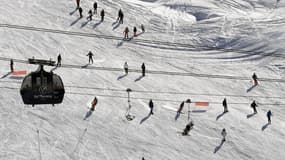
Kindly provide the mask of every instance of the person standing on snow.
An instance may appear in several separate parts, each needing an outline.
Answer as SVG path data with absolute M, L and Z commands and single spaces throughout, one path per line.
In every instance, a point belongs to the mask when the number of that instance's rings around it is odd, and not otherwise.
M 222 103 L 224 108 L 224 113 L 228 112 L 227 101 L 225 97 Z
M 92 10 L 89 10 L 88 14 L 90 15 L 87 17 L 87 20 L 92 21 L 92 15 L 93 17 Z
M 271 119 L 272 113 L 270 109 L 267 113 L 267 115 L 268 123 L 271 124 Z
M 227 133 L 225 128 L 224 127 L 221 133 L 222 137 L 223 137 L 222 141 L 225 142 L 226 141 L 226 137 Z
M 61 65 L 61 61 L 62 59 L 60 53 L 57 58 L 57 65 L 55 66 L 60 67 Z
M 153 109 L 154 105 L 152 99 L 150 99 L 149 104 L 150 109 L 150 113 L 148 113 L 153 115 L 154 113 L 153 114 Z
M 251 104 L 251 109 L 252 107 L 255 114 L 257 113 L 257 110 L 256 109 L 257 105 L 255 101 L 255 99 Z
M 76 0 L 77 8 L 78 10 L 80 6 L 80 0 Z
M 126 76 L 128 73 L 128 65 L 126 61 L 124 65 L 124 69 Z
M 89 110 L 94 111 L 96 106 L 98 102 L 98 100 L 96 96 L 95 96 L 91 104 L 91 109 Z
M 117 22 L 119 19 L 119 23 L 123 24 L 123 21 L 124 15 L 121 9 L 120 9 L 118 13 L 118 15 Z
M 97 9 L 98 5 L 97 7 L 97 2 L 94 2 L 93 6 L 94 10 L 94 14 L 97 14 Z
M 254 82 L 254 85 L 258 85 L 258 83 L 257 79 L 258 79 L 255 73 L 253 73 L 252 78 Z
M 91 61 L 93 65 L 93 56 L 94 56 L 92 52 L 90 50 L 89 52 L 86 56 L 90 57 L 89 58 L 89 65 L 90 63 Z
M 80 16 L 81 19 L 83 16 L 82 14 L 83 10 L 80 6 L 78 9 Z
M 135 38 L 137 35 L 137 29 L 135 25 L 133 29 L 134 35 Z
M 130 37 L 128 35 L 129 31 L 128 27 L 126 27 L 124 31 L 124 39 L 128 39 Z
M 145 64 L 143 62 L 141 67 L 142 69 L 142 75 L 144 78 L 145 74 Z
M 104 9 L 102 9 L 100 14 L 101 18 L 101 22 L 105 21 L 104 20 L 105 13 Z
M 10 61 L 10 72 L 13 73 L 14 71 L 14 63 L 12 58 Z
M 141 24 L 141 29 L 143 34 L 145 32 L 145 28 L 143 24 Z

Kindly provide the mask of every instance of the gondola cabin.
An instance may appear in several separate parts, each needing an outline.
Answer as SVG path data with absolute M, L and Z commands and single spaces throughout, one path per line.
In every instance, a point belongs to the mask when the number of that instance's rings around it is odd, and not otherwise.
M 43 65 L 54 65 L 55 61 L 48 61 L 32 59 L 29 59 L 30 64 L 38 64 L 40 65 L 37 71 L 31 73 L 26 76 L 23 80 L 20 91 L 24 104 L 29 104 L 34 106 L 36 104 L 52 104 L 52 105 L 61 103 L 63 101 L 64 95 L 65 92 L 63 83 L 60 77 L 52 72 L 47 72 L 43 69 Z

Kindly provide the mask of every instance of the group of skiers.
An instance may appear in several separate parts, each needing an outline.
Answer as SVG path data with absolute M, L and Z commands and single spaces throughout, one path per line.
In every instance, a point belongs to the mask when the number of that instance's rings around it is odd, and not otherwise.
M 130 31 L 128 27 L 126 27 L 124 31 L 124 39 L 129 39 L 129 33 Z M 137 32 L 137 28 L 135 25 L 133 28 L 133 37 L 137 37 L 138 36 Z M 141 26 L 141 33 L 144 33 L 145 32 L 145 28 L 143 24 L 141 24 L 140 28 Z
M 142 63 L 141 67 L 142 73 L 142 77 L 144 77 L 145 76 L 146 68 L 144 63 Z M 128 71 L 129 71 L 128 67 L 128 63 L 126 62 L 125 62 L 123 67 L 125 72 L 125 75 L 128 75 Z
M 93 14 L 94 15 L 98 14 L 97 13 L 97 10 L 98 6 L 97 2 L 94 2 L 93 5 L 93 9 L 91 9 L 88 11 L 88 15 L 87 20 L 92 21 Z M 83 16 L 83 10 L 81 6 L 80 5 L 80 0 L 76 0 L 77 7 L 79 14 L 80 18 L 84 17 Z M 105 11 L 103 8 L 100 13 L 101 21 L 102 23 L 104 20 L 105 15 Z

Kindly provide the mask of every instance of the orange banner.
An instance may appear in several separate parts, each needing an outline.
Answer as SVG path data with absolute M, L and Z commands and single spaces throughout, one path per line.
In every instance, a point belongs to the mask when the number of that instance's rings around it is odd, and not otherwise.
M 195 102 L 195 105 L 198 106 L 209 106 L 209 102 Z
M 14 71 L 12 74 L 12 75 L 17 76 L 22 75 L 26 75 L 27 73 L 27 71 L 23 70 L 21 71 Z

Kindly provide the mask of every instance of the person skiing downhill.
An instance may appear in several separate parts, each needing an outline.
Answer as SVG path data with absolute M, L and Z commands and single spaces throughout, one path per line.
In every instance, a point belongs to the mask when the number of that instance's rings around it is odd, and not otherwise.
M 134 33 L 134 37 L 138 36 L 137 35 L 137 29 L 134 25 L 133 31 Z
M 251 104 L 251 109 L 252 107 L 255 114 L 257 113 L 257 110 L 256 109 L 257 105 L 255 101 L 255 99 Z
M 89 10 L 88 14 L 90 15 L 87 17 L 87 20 L 92 21 L 92 15 L 93 17 L 92 10 Z
M 94 12 L 94 14 L 97 14 L 97 6 L 98 8 L 97 2 L 94 2 L 93 6 Z
M 14 63 L 12 58 L 10 61 L 10 72 L 13 73 L 14 71 Z
M 93 56 L 94 56 L 92 52 L 90 50 L 89 52 L 86 56 L 90 57 L 89 58 L 89 65 L 90 63 L 91 61 L 93 65 Z
M 194 125 L 193 121 L 190 121 L 186 126 L 182 133 L 182 135 L 188 135 L 190 130 L 194 127 Z
M 225 97 L 222 103 L 224 108 L 224 113 L 228 112 L 227 101 Z
M 252 78 L 254 82 L 254 85 L 258 85 L 258 83 L 257 79 L 258 79 L 255 73 L 253 73 Z
M 154 113 L 153 114 L 153 109 L 154 105 L 152 99 L 150 99 L 149 104 L 150 109 L 150 113 L 148 113 L 153 115 Z
M 266 115 L 267 115 L 268 123 L 271 124 L 271 118 L 272 114 L 271 110 L 269 110 Z
M 222 137 L 223 137 L 222 141 L 225 142 L 226 141 L 226 137 L 227 133 L 225 128 L 224 127 L 221 133 Z
M 80 6 L 78 9 L 80 17 L 81 19 L 83 16 L 82 14 L 83 10 Z
M 128 39 L 130 37 L 128 35 L 129 31 L 128 27 L 126 27 L 124 31 L 124 39 Z
M 104 20 L 105 12 L 103 8 L 100 13 L 101 18 L 101 22 L 105 21 Z
M 145 64 L 143 62 L 141 67 L 142 69 L 142 75 L 144 78 L 145 74 Z
M 91 104 L 91 109 L 89 110 L 94 111 L 96 106 L 98 102 L 97 97 L 95 96 Z
M 61 61 L 62 59 L 60 53 L 57 58 L 57 65 L 55 66 L 60 67 L 61 65 Z
M 184 100 L 180 105 L 179 110 L 178 108 L 177 113 L 181 113 L 182 110 L 184 106 Z
M 126 76 L 128 73 L 128 65 L 126 61 L 124 65 L 124 69 Z

